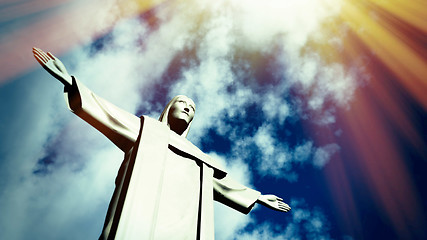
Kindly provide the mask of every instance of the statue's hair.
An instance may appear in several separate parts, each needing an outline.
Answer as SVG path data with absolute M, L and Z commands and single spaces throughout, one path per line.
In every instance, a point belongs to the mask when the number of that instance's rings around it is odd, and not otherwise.
M 178 95 L 174 97 L 168 102 L 168 103 L 161 114 L 159 118 L 159 121 L 167 125 L 168 123 L 168 117 L 169 111 L 171 107 L 178 99 L 183 97 L 188 98 L 187 96 L 183 95 Z M 190 121 L 190 122 L 186 129 L 181 135 L 182 136 L 187 137 L 192 121 Z

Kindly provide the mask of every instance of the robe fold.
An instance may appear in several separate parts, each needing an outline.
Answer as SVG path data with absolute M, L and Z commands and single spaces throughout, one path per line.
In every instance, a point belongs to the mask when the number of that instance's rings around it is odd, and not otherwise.
M 126 154 L 116 178 L 116 187 L 111 200 L 100 239 L 124 239 L 128 240 L 139 239 L 214 239 L 214 230 L 213 203 L 214 199 L 245 214 L 249 212 L 260 195 L 258 191 L 246 187 L 231 179 L 221 165 L 200 150 L 185 138 L 170 130 L 166 124 L 146 116 L 138 117 L 123 110 L 94 94 L 77 79 L 73 78 L 73 85 L 65 89 L 65 98 L 70 110 L 101 132 Z

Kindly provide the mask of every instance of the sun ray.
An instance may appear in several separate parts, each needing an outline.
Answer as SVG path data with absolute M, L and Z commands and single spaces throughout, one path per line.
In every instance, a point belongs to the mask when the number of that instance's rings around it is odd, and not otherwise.
M 363 42 L 368 46 L 395 75 L 399 77 L 401 83 L 427 110 L 427 84 L 426 80 L 427 72 L 427 66 L 425 56 L 420 55 L 417 49 L 425 49 L 424 43 L 418 43 L 414 46 L 409 46 L 396 35 L 393 29 L 387 29 L 382 21 L 376 18 L 374 9 L 369 8 L 361 2 L 349 0 L 344 2 L 341 16 L 344 21 L 348 22 L 352 29 Z
M 162 4 L 166 0 L 158 0 L 140 1 L 136 0 L 114 1 L 86 1 L 56 0 L 54 1 L 35 1 L 12 3 L 5 5 L 0 11 L 0 25 L 6 25 L 13 21 L 12 27 L 2 29 L 0 39 L 0 52 L 1 56 L 0 61 L 0 84 L 16 76 L 23 71 L 36 65 L 31 56 L 31 51 L 32 47 L 36 46 L 47 49 L 60 55 L 78 44 L 84 43 L 94 39 L 100 35 L 106 33 L 119 19 L 126 18 L 145 12 Z

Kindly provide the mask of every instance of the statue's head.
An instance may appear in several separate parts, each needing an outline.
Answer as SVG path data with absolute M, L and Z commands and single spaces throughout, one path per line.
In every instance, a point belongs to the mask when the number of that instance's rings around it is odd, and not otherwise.
M 168 125 L 171 130 L 182 136 L 186 137 L 188 133 L 190 126 L 195 114 L 195 104 L 193 100 L 183 95 L 178 95 L 173 98 L 167 105 L 160 116 L 159 121 L 160 121 Z

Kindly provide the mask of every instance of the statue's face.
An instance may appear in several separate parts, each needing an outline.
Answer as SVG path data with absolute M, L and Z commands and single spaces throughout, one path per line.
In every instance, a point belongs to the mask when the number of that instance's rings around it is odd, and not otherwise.
M 195 113 L 195 106 L 194 101 L 189 98 L 184 96 L 180 96 L 171 106 L 168 115 L 170 119 L 183 120 L 188 124 L 191 122 L 194 117 Z

